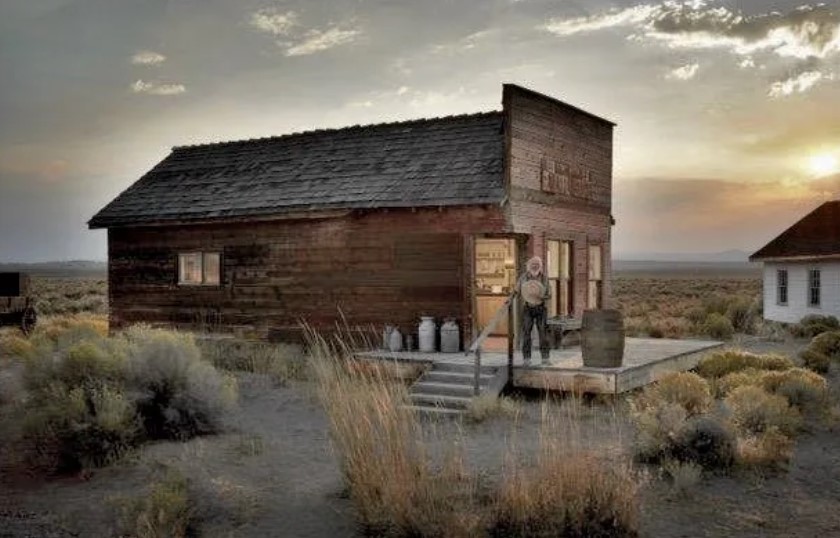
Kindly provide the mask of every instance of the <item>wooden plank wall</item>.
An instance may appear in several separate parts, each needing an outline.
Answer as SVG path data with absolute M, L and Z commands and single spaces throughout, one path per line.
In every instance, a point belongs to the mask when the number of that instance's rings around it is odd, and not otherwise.
M 498 232 L 505 227 L 503 211 L 497 207 L 468 207 L 444 209 L 378 211 L 321 220 L 301 220 L 109 229 L 109 278 L 111 326 L 116 327 L 139 321 L 189 327 L 242 328 L 275 340 L 299 337 L 298 323 L 301 318 L 320 328 L 334 327 L 339 308 L 353 325 L 373 325 L 379 330 L 386 323 L 399 325 L 402 331 L 416 331 L 419 314 L 456 317 L 463 327 L 470 327 L 468 295 L 465 291 L 469 278 L 464 258 L 468 234 Z M 222 283 L 219 287 L 177 286 L 177 252 L 200 250 L 222 252 Z
M 546 240 L 565 240 L 574 242 L 575 313 L 580 316 L 586 307 L 588 274 L 588 244 L 601 244 L 603 249 L 603 273 L 604 305 L 610 307 L 611 282 L 612 125 L 567 105 L 514 86 L 505 85 L 503 100 L 506 114 L 510 201 L 506 211 L 511 231 L 531 235 L 527 254 L 546 257 Z

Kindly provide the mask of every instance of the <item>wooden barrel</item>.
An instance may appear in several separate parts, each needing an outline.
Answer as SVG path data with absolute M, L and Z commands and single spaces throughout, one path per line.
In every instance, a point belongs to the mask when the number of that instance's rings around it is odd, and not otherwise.
M 613 368 L 621 366 L 623 358 L 625 337 L 622 316 L 618 310 L 586 310 L 583 315 L 581 334 L 581 345 L 583 362 L 584 366 L 602 368 Z

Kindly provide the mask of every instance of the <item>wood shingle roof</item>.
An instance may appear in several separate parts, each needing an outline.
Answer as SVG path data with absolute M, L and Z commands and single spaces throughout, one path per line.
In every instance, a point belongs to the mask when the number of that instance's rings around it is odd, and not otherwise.
M 88 223 L 91 228 L 102 228 L 238 217 L 263 217 L 282 213 L 330 209 L 442 206 L 500 203 L 505 195 L 503 113 L 493 112 L 299 133 L 269 138 L 191 146 L 176 147 L 166 158 L 96 214 Z
M 797 222 L 750 257 L 751 261 L 779 258 L 801 258 L 833 256 L 840 256 L 840 201 L 830 201 L 823 204 Z

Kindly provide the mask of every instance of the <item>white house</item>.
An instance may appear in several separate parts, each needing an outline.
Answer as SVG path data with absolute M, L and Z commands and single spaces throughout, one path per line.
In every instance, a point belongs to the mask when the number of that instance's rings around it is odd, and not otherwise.
M 764 319 L 792 323 L 798 322 L 806 315 L 811 314 L 840 316 L 840 200 L 824 203 L 785 231 L 751 256 L 750 261 L 763 261 L 763 289 Z

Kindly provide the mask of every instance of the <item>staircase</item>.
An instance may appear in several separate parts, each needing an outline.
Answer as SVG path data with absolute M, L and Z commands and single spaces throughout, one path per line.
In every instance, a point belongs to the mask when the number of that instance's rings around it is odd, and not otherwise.
M 410 396 L 412 403 L 411 409 L 426 415 L 457 417 L 465 412 L 474 397 L 475 366 L 467 363 L 435 362 L 432 369 L 423 374 L 411 387 Z M 507 382 L 507 367 L 482 366 L 480 370 L 479 383 L 481 396 L 489 395 L 497 398 Z

